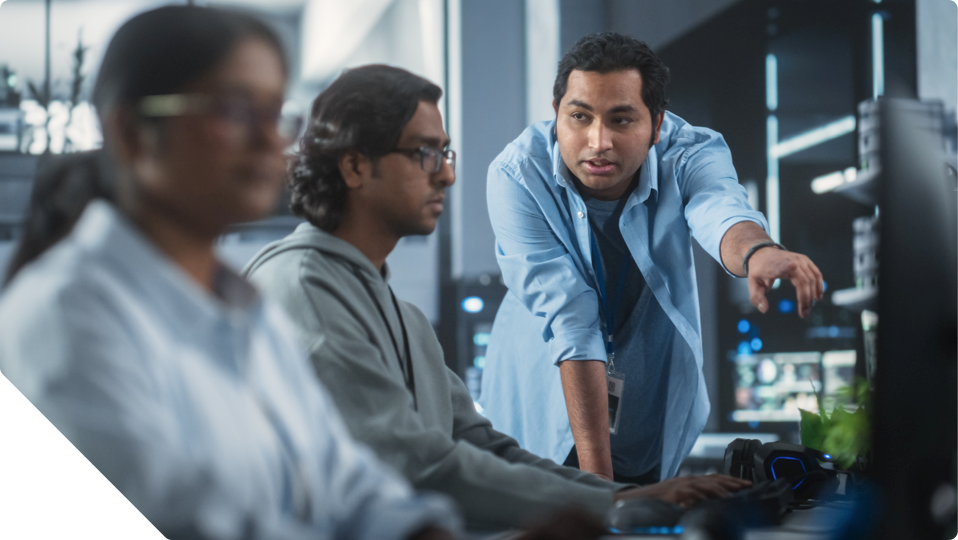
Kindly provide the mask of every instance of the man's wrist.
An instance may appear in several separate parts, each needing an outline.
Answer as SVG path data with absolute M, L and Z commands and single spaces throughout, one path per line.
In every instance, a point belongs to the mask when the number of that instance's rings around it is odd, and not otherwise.
M 583 443 L 594 442 L 598 443 L 598 448 L 592 449 L 586 444 L 576 444 L 575 451 L 577 452 L 578 464 L 580 470 L 591 473 L 604 479 L 611 481 L 613 478 L 613 473 L 610 449 L 602 444 L 605 441 L 580 441 Z
M 771 247 L 775 247 L 784 251 L 789 251 L 784 246 L 776 242 L 769 240 L 754 244 L 746 253 L 743 258 L 742 266 L 744 277 L 748 277 L 748 263 L 752 256 L 758 251 L 764 248 Z

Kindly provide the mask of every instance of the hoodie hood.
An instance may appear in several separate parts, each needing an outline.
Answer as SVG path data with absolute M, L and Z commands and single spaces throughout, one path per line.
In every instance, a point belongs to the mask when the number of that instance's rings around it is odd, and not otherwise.
M 294 232 L 282 239 L 269 244 L 259 251 L 244 267 L 242 273 L 248 276 L 268 261 L 287 251 L 304 250 L 311 250 L 316 251 L 325 256 L 342 260 L 359 269 L 370 279 L 378 278 L 388 282 L 389 276 L 388 263 L 384 263 L 382 275 L 375 267 L 369 259 L 357 248 L 351 244 L 315 226 L 308 222 L 304 222 L 297 227 Z

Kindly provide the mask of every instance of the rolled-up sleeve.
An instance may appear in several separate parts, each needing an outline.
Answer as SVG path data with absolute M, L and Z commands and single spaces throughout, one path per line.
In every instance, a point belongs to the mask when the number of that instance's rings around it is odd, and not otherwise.
M 540 170 L 527 163 L 515 168 L 513 164 L 496 161 L 489 168 L 487 186 L 490 218 L 496 237 L 496 253 L 505 284 L 528 310 L 543 321 L 541 338 L 549 344 L 550 356 L 555 363 L 567 360 L 605 360 L 596 292 L 587 282 L 567 249 L 551 226 L 546 210 L 536 199 L 523 178 L 523 174 L 541 174 Z M 545 195 L 544 204 L 554 207 L 551 221 L 559 223 L 574 238 L 571 224 L 563 223 L 558 210 L 562 203 L 550 192 Z M 529 181 L 541 181 L 538 177 Z
M 672 160 L 676 163 L 675 174 L 685 202 L 685 216 L 693 235 L 700 244 L 729 274 L 733 275 L 722 261 L 720 250 L 723 237 L 732 226 L 743 221 L 752 221 L 768 231 L 768 225 L 763 215 L 750 207 L 745 189 L 739 184 L 729 149 L 722 136 L 714 131 L 701 128 L 695 131 L 693 139 L 684 144 L 675 146 L 679 151 L 673 156 L 666 156 L 664 160 Z

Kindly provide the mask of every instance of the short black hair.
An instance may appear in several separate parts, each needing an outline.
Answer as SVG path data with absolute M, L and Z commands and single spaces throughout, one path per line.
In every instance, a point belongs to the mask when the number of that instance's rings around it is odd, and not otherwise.
M 640 73 L 642 80 L 642 99 L 653 118 L 666 109 L 668 104 L 666 89 L 670 77 L 668 69 L 646 44 L 629 36 L 613 32 L 603 32 L 588 35 L 580 39 L 563 57 L 559 64 L 553 91 L 556 108 L 558 107 L 567 90 L 569 76 L 573 70 L 587 71 L 603 73 L 634 69 Z
M 403 129 L 415 114 L 420 101 L 435 103 L 442 97 L 442 90 L 430 81 L 399 68 L 385 65 L 368 65 L 344 71 L 328 88 L 319 94 L 313 103 L 306 131 L 289 164 L 290 208 L 295 215 L 302 217 L 318 228 L 330 232 L 335 231 L 342 221 L 348 190 L 339 168 L 339 159 L 351 150 L 374 160 L 392 151 L 398 143 Z

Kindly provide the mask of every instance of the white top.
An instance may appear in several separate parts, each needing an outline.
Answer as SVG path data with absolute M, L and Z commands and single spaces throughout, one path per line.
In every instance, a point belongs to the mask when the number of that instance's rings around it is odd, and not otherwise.
M 446 498 L 416 496 L 405 482 L 349 436 L 341 419 L 299 347 L 294 328 L 278 307 L 262 299 L 250 284 L 225 268 L 218 274 L 215 296 L 203 290 L 138 232 L 114 207 L 104 202 L 91 202 L 71 235 L 19 273 L 0 298 L 0 370 L 163 534 L 191 533 L 210 538 L 308 538 L 379 539 L 402 538 L 429 524 L 459 531 L 459 519 Z

